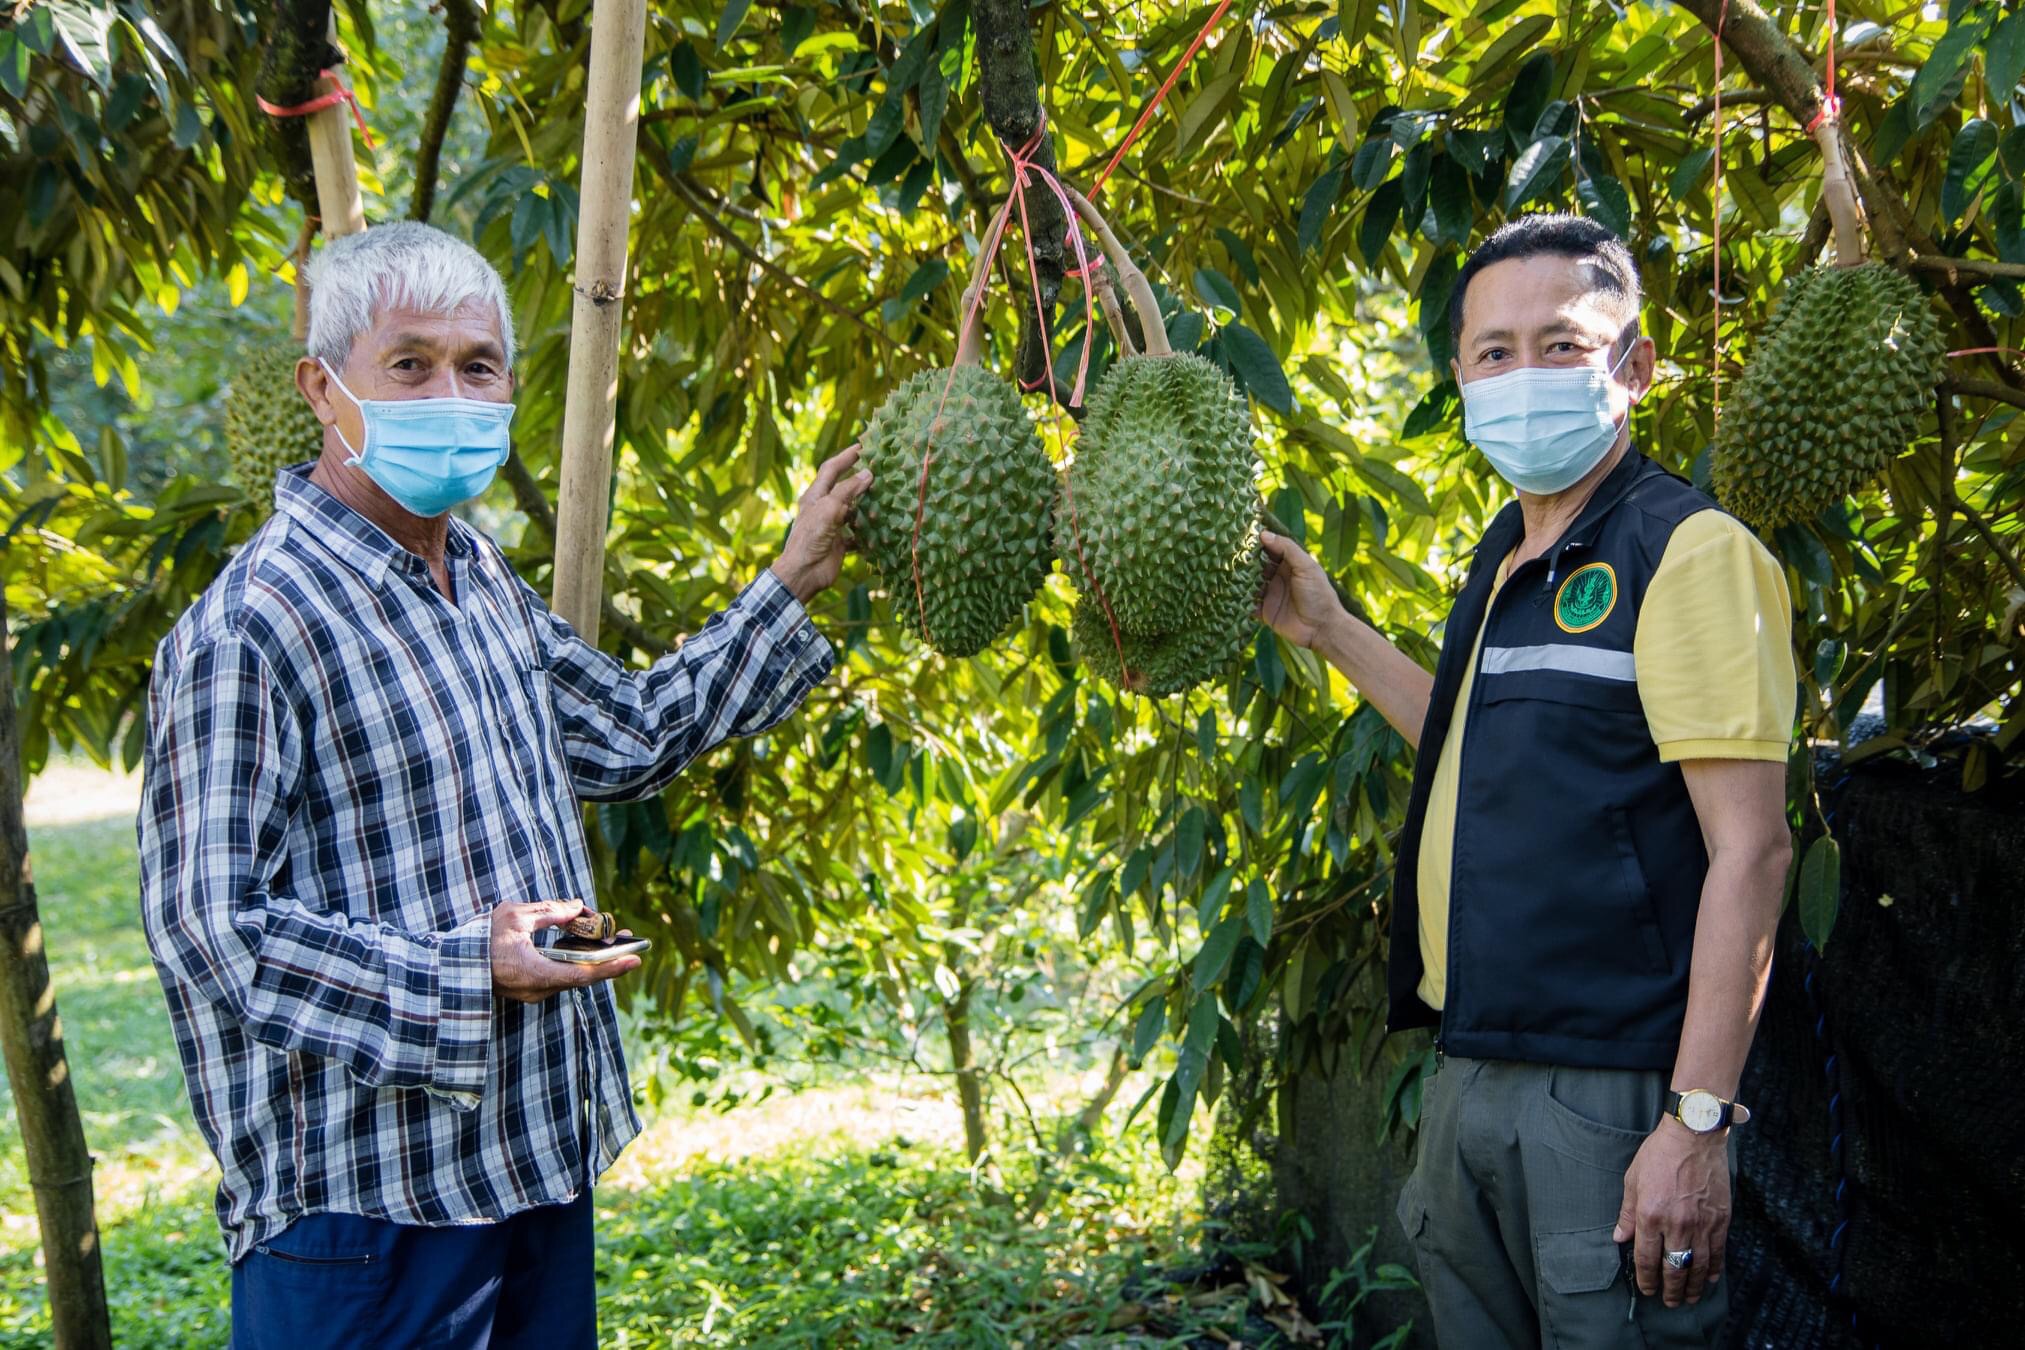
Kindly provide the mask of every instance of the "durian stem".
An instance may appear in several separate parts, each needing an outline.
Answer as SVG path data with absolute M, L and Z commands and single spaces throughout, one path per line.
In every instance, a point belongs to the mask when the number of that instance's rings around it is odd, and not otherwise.
M 990 239 L 980 241 L 980 249 L 967 284 L 960 298 L 958 342 L 954 364 L 959 367 L 981 365 L 983 339 L 982 320 L 982 295 L 988 283 L 993 260 Z
M 1086 281 L 1095 288 L 1096 298 L 1121 356 L 1138 355 L 1138 349 L 1133 341 L 1114 286 L 1111 282 L 1108 261 L 1094 264 Z
M 1065 191 L 1077 213 L 1096 234 L 1102 249 L 1139 318 L 1146 354 L 1156 356 L 1171 354 L 1158 303 L 1144 274 L 1132 260 L 1105 219 L 1083 195 L 1065 187 Z
M 1814 128 L 1813 135 L 1822 153 L 1824 164 L 1822 195 L 1833 226 L 1838 266 L 1851 267 L 1863 262 L 1862 235 L 1856 195 L 1849 176 L 1838 122 L 1832 118 L 1825 118 Z

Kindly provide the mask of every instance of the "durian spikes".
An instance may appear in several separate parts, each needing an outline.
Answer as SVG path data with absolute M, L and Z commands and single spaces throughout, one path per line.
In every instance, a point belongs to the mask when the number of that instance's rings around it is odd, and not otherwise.
M 1065 191 L 1076 212 L 1097 235 L 1099 245 L 1138 317 L 1147 356 L 1166 356 L 1172 353 L 1161 318 L 1158 302 L 1146 277 L 1133 261 L 1106 220 L 1083 195 L 1065 187 Z

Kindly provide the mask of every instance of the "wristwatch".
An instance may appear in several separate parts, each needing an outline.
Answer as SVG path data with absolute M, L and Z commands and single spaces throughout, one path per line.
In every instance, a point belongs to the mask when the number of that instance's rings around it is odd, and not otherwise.
M 1698 1134 L 1711 1134 L 1733 1125 L 1743 1125 L 1752 1118 L 1749 1109 L 1737 1103 L 1723 1099 L 1713 1092 L 1705 1089 L 1691 1089 L 1685 1092 L 1668 1092 L 1665 1100 L 1666 1112 L 1691 1132 Z

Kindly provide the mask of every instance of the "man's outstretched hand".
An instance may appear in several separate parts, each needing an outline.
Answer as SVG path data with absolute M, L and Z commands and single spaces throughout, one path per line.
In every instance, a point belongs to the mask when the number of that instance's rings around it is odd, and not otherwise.
M 1312 648 L 1323 631 L 1347 614 L 1328 577 L 1318 562 L 1290 538 L 1267 531 L 1259 536 L 1267 561 L 1267 584 L 1255 616 L 1289 642 L 1304 648 Z
M 497 904 L 491 915 L 490 956 L 495 990 L 503 997 L 525 1003 L 540 1002 L 565 989 L 581 987 L 613 978 L 639 968 L 641 961 L 635 954 L 595 964 L 559 962 L 541 954 L 532 939 L 537 930 L 566 923 L 586 910 L 579 900 L 551 900 L 536 902 Z
M 770 570 L 804 604 L 837 580 L 848 545 L 850 517 L 856 503 L 872 482 L 870 471 L 851 472 L 858 460 L 859 449 L 855 444 L 824 462 L 810 488 L 803 495 L 785 548 Z

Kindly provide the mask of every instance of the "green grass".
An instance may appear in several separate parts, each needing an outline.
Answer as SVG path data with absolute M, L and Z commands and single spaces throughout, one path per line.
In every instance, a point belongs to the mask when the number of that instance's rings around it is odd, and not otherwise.
M 1168 1176 L 1136 1137 L 1104 1159 L 1082 1161 L 1038 1220 L 975 1179 L 950 1144 L 900 1138 L 890 1096 L 863 1090 L 842 1108 L 778 1099 L 725 1120 L 666 1113 L 598 1194 L 602 1341 L 615 1346 L 1001 1345 L 1166 1344 L 1207 1323 L 1243 1330 L 1243 1289 L 1172 1291 L 1145 1272 L 1191 1259 L 1193 1185 Z M 139 924 L 133 823 L 122 817 L 31 829 L 31 848 L 67 1052 L 91 1145 L 115 1341 L 122 1346 L 222 1347 L 228 1339 L 229 1273 L 210 1203 L 217 1172 L 190 1118 L 169 1023 Z M 49 1336 L 30 1195 L 17 1131 L 0 1132 L 0 1350 L 45 1345 Z M 761 1142 L 700 1154 L 696 1137 L 755 1139 Z

